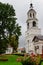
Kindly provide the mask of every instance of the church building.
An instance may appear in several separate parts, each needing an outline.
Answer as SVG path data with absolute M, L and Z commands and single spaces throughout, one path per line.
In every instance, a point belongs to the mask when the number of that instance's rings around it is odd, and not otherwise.
M 42 29 L 38 28 L 38 20 L 36 16 L 37 15 L 36 10 L 35 12 L 32 2 L 30 5 L 30 8 L 28 12 L 27 13 L 27 19 L 26 23 L 27 25 L 26 38 L 26 53 L 32 54 L 30 53 L 39 54 L 43 54 L 43 36 L 41 34 L 41 30 Z

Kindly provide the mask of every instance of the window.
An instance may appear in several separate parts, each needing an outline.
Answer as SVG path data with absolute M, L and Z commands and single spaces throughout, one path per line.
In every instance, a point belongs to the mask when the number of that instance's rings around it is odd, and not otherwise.
M 35 53 L 39 54 L 39 46 L 35 46 Z
M 39 46 L 37 46 L 37 49 L 39 49 Z
M 33 16 L 34 18 L 34 14 L 33 12 Z
M 30 12 L 30 17 L 32 17 L 32 14 Z
M 27 23 L 27 29 L 29 29 L 29 23 Z
M 33 22 L 33 27 L 37 26 L 36 25 L 36 22 L 34 20 Z
M 39 46 L 35 46 L 35 50 L 39 49 Z

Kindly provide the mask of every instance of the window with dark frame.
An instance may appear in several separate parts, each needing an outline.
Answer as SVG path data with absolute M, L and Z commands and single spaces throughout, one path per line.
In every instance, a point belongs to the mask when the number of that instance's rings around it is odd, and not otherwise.
M 37 22 L 33 21 L 33 27 L 36 27 L 36 23 Z
M 29 23 L 27 23 L 27 29 L 29 29 Z
M 35 46 L 35 50 L 39 49 L 39 46 Z
M 30 17 L 32 17 L 32 14 L 30 12 Z

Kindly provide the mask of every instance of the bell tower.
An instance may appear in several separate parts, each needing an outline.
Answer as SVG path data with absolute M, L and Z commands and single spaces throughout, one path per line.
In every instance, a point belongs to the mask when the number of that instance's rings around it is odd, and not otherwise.
M 34 37 L 34 36 L 41 35 L 41 31 L 39 27 L 38 29 L 38 20 L 36 16 L 37 15 L 36 10 L 35 12 L 32 2 L 30 5 L 29 11 L 27 13 L 27 21 L 26 22 L 27 26 L 26 37 L 26 52 L 32 54 L 30 53 L 35 53 L 34 46 L 33 42 L 32 41 Z
M 36 28 L 38 27 L 38 19 L 36 17 L 36 12 L 33 8 L 33 4 L 31 3 L 30 5 L 30 9 L 27 14 L 28 17 L 27 22 L 27 29 Z

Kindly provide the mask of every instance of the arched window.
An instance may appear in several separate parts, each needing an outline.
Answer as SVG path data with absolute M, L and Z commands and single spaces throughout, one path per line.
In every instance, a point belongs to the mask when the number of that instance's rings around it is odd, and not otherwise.
M 33 21 L 33 27 L 36 27 L 36 23 L 37 22 Z
M 27 23 L 27 29 L 29 29 L 29 23 Z
M 33 16 L 34 18 L 34 14 L 33 12 Z
M 30 12 L 30 17 L 32 17 L 32 14 Z

